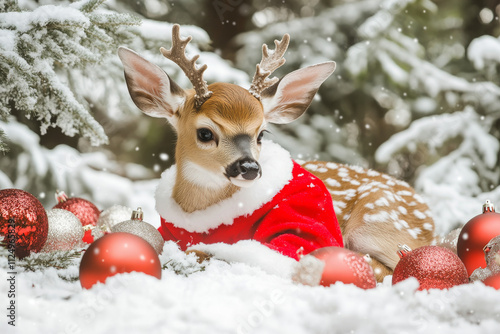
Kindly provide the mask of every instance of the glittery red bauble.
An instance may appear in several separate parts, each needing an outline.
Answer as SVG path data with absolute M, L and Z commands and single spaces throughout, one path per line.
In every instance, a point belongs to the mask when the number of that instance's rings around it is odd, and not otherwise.
M 118 232 L 105 235 L 90 245 L 82 258 L 80 265 L 79 277 L 82 287 L 88 289 L 98 282 L 104 283 L 107 278 L 120 273 L 126 273 L 135 271 L 144 273 L 155 277 L 161 279 L 161 264 L 156 252 L 148 242 L 139 237 L 129 233 Z
M 44 245 L 46 241 L 48 233 L 48 220 L 45 209 L 38 199 L 32 195 L 22 190 L 16 189 L 5 189 L 0 191 L 0 237 L 3 236 L 3 242 L 11 251 L 15 242 L 15 255 L 20 258 L 28 256 L 31 251 L 36 252 L 40 251 Z M 14 241 L 16 237 L 17 241 Z
M 92 227 L 96 225 L 100 214 L 99 210 L 94 204 L 87 200 L 80 198 L 74 197 L 69 199 L 64 192 L 59 192 L 56 196 L 58 199 L 59 203 L 52 208 L 63 209 L 72 212 L 81 222 L 82 226 L 87 227 Z M 92 235 L 92 231 L 90 228 L 85 231 L 84 238 L 83 236 L 82 240 L 87 243 L 91 243 L 95 240 Z
M 483 282 L 486 285 L 495 288 L 496 290 L 500 290 L 500 274 L 496 274 L 485 279 Z
M 324 247 L 311 252 L 309 255 L 313 256 L 325 263 L 321 279 L 320 284 L 324 286 L 329 286 L 339 281 L 348 284 L 352 283 L 361 288 L 368 289 L 376 287 L 376 281 L 373 270 L 366 260 L 360 255 L 345 248 L 337 247 Z
M 459 257 L 447 248 L 436 246 L 423 246 L 407 253 L 403 256 L 395 267 L 392 279 L 392 285 L 411 277 L 415 277 L 419 281 L 420 285 L 418 290 L 435 289 L 447 289 L 456 285 L 465 284 L 469 282 L 466 269 Z
M 474 270 L 480 267 L 485 268 L 487 267 L 483 250 L 484 246 L 494 237 L 500 235 L 500 214 L 495 212 L 494 211 L 487 211 L 473 218 L 463 227 L 458 239 L 457 246 L 457 254 L 466 266 L 469 277 Z

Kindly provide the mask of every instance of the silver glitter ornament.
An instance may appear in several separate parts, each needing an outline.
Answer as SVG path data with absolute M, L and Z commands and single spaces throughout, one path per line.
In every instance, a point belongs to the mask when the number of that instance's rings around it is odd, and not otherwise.
M 96 227 L 92 232 L 95 240 L 101 237 L 106 233 L 110 233 L 113 226 L 125 221 L 129 220 L 133 212 L 131 208 L 125 206 L 119 205 L 115 205 L 101 212 Z
M 500 235 L 491 239 L 488 243 L 483 249 L 487 266 L 492 272 L 494 274 L 500 273 Z
M 500 273 L 500 235 L 495 237 L 488 242 L 483 249 L 487 266 L 486 268 L 478 268 L 471 274 L 470 281 L 476 281 L 478 280 L 483 281 L 491 276 L 495 275 Z
M 56 208 L 47 211 L 48 223 L 49 227 L 47 240 L 41 251 L 43 252 L 47 252 L 63 250 L 70 250 L 77 246 L 84 236 L 84 231 L 80 221 L 74 214 L 66 210 Z
M 139 209 L 133 211 L 130 220 L 124 221 L 116 225 L 111 228 L 111 232 L 125 232 L 133 234 L 142 238 L 148 242 L 155 250 L 158 254 L 162 253 L 164 243 L 164 239 L 156 228 L 147 222 L 143 221 L 143 212 L 141 208 L 137 208 Z
M 483 281 L 489 277 L 492 276 L 492 273 L 490 269 L 488 268 L 484 268 L 484 269 L 480 267 L 480 268 L 475 269 L 469 278 L 469 279 L 471 282 L 478 281 Z
M 439 241 L 437 245 L 442 247 L 447 248 L 456 254 L 457 254 L 457 246 L 458 238 L 462 229 L 461 227 L 455 229 L 451 231 Z

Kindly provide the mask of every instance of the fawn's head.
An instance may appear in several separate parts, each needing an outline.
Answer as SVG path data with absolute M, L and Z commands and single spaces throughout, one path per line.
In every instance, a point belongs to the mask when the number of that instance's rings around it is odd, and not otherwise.
M 163 55 L 178 64 L 188 77 L 195 89 L 185 90 L 179 87 L 162 69 L 146 60 L 131 50 L 121 47 L 118 52 L 124 67 L 126 81 L 131 96 L 136 106 L 149 116 L 166 118 L 177 132 L 176 158 L 179 172 L 192 183 L 207 187 L 223 187 L 231 183 L 239 187 L 251 185 L 262 173 L 258 160 L 261 147 L 261 140 L 267 123 L 285 124 L 297 119 L 305 112 L 323 81 L 335 70 L 335 62 L 327 62 L 307 67 L 290 73 L 281 79 L 269 78 L 272 72 L 285 62 L 283 56 L 288 46 L 289 37 L 286 33 L 281 42 L 275 41 L 276 49 L 270 52 L 264 44 L 262 61 L 257 66 L 257 70 L 249 90 L 233 84 L 225 83 L 214 83 L 207 86 L 202 76 L 207 66 L 197 67 L 195 63 L 199 56 L 188 59 L 185 54 L 185 49 L 191 38 L 181 39 L 179 32 L 179 26 L 174 24 L 172 32 L 172 46 L 170 50 L 160 49 Z

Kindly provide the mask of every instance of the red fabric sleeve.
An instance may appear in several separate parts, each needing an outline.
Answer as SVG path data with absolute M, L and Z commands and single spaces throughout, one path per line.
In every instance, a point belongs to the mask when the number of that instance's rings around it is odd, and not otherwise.
M 339 225 L 336 218 L 331 197 L 323 182 L 295 163 L 293 172 L 294 178 L 272 201 L 272 206 L 258 224 L 253 239 L 261 242 L 287 256 L 298 259 L 297 251 L 302 247 L 304 255 L 321 247 L 336 246 L 343 247 L 343 241 Z
M 165 241 L 175 241 L 176 239 L 164 225 L 165 224 L 165 220 L 161 217 L 160 216 L 161 224 L 162 224 L 158 229 L 158 230 L 162 236 Z

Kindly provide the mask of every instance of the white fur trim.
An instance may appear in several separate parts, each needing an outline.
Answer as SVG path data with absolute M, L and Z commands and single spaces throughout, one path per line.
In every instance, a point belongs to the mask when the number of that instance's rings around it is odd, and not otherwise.
M 292 178 L 293 164 L 289 152 L 271 141 L 263 140 L 259 162 L 262 169 L 262 177 L 250 187 L 240 189 L 231 197 L 207 208 L 190 213 L 187 213 L 171 198 L 176 177 L 176 165 L 173 166 L 162 173 L 160 183 L 156 191 L 156 209 L 163 218 L 177 227 L 192 232 L 203 233 L 222 225 L 232 225 L 234 219 L 240 216 L 251 214 L 273 198 Z

